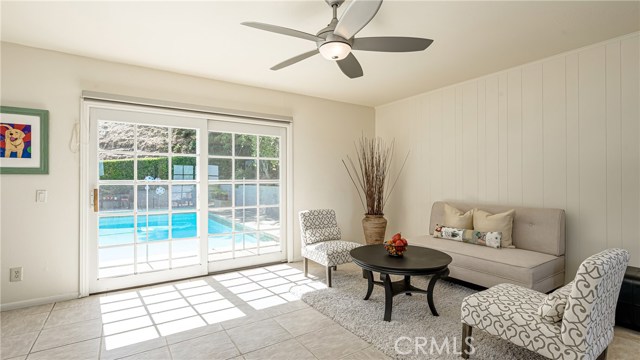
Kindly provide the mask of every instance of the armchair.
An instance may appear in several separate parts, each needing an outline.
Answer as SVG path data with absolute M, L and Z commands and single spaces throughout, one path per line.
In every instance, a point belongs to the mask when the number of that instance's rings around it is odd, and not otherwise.
M 341 233 L 337 223 L 335 211 L 331 209 L 319 209 L 313 210 L 300 211 L 299 215 L 302 245 L 301 251 L 303 259 L 304 275 L 307 276 L 308 272 L 308 259 L 326 267 L 326 278 L 327 286 L 331 287 L 331 269 L 337 269 L 337 265 L 347 263 L 352 261 L 350 254 L 351 250 L 362 245 L 357 243 L 341 240 Z
M 469 346 L 472 328 L 475 327 L 552 359 L 606 360 L 607 348 L 614 336 L 615 310 L 620 288 L 629 259 L 629 253 L 622 249 L 608 249 L 586 259 L 579 267 L 574 281 L 549 296 L 530 289 L 510 284 L 501 284 L 467 297 L 462 301 L 461 314 L 463 328 L 461 356 L 466 359 L 469 357 Z M 567 303 L 559 302 L 553 308 L 547 307 L 551 316 L 561 320 L 556 322 L 549 321 L 548 316 L 539 315 L 542 304 L 548 305 L 546 299 L 560 299 Z

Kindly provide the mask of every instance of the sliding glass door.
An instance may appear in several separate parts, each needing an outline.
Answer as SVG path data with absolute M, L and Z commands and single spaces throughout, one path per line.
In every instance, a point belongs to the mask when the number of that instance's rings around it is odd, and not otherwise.
M 286 189 L 286 128 L 245 122 L 206 119 L 197 114 L 172 112 L 125 106 L 93 107 L 90 112 L 90 126 L 89 183 L 93 190 L 88 219 L 89 247 L 89 292 L 97 292 L 201 275 L 208 272 L 286 260 L 286 238 L 284 228 Z

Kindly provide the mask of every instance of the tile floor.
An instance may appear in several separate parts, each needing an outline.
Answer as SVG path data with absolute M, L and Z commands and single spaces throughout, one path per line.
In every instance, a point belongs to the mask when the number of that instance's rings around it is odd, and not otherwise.
M 300 263 L 278 265 L 111 293 L 79 299 L 9 311 L 1 312 L 1 359 L 186 359 L 244 359 L 249 360 L 272 359 L 346 359 L 351 360 L 388 359 L 384 354 L 300 300 L 290 290 L 296 286 L 297 293 L 323 288 L 323 268 L 310 264 L 311 278 L 304 278 Z M 634 359 L 640 350 L 640 333 L 616 327 L 616 334 L 609 351 L 609 358 L 619 360 Z
M 80 299 L 9 311 L 1 312 L 1 359 L 236 359 L 388 359 L 385 355 L 306 304 L 290 291 L 295 285 L 298 294 L 302 291 L 312 291 L 325 287 L 321 277 L 304 278 L 299 264 L 282 264 L 272 266 L 111 293 Z M 323 274 L 323 269 L 311 267 L 312 273 Z

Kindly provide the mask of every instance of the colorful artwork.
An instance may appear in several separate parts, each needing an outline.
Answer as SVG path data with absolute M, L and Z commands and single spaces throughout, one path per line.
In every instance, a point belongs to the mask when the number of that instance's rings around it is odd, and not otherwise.
M 0 157 L 9 158 L 32 158 L 31 137 L 31 125 L 23 124 L 18 124 L 0 123 Z

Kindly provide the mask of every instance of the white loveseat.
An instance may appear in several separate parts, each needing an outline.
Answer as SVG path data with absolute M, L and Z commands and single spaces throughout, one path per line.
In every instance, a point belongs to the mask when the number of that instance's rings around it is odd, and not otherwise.
M 452 206 L 464 212 L 475 208 L 495 214 L 515 209 L 512 236 L 515 248 L 502 248 L 498 249 L 433 237 L 433 231 L 437 224 L 444 225 L 444 202 L 435 202 L 432 207 L 428 234 L 408 239 L 411 245 L 424 246 L 442 251 L 450 255 L 453 260 L 449 267 L 451 277 L 485 287 L 489 287 L 503 283 L 511 283 L 546 293 L 565 284 L 565 210 L 558 209 L 515 207 L 500 205 L 491 205 L 446 201 Z

